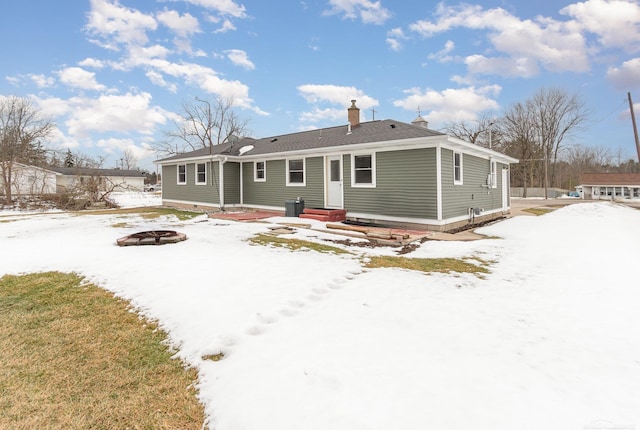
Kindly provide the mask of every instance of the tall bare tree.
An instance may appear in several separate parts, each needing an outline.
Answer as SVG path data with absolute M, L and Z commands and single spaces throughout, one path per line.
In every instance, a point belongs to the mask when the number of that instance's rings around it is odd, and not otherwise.
M 507 154 L 519 159 L 520 163 L 512 167 L 514 174 L 519 180 L 523 187 L 523 197 L 527 197 L 527 188 L 533 185 L 535 171 L 537 167 L 541 166 L 542 157 L 541 152 L 541 147 L 536 139 L 535 124 L 532 111 L 528 110 L 525 104 L 519 103 L 515 103 L 505 111 L 504 116 L 499 120 L 498 125 L 501 134 L 504 138 L 504 150 Z
M 527 101 L 527 109 L 531 112 L 535 125 L 535 129 L 538 141 L 543 150 L 544 156 L 544 178 L 545 198 L 548 198 L 548 188 L 550 183 L 554 183 L 555 171 L 554 167 L 558 158 L 559 153 L 565 141 L 575 133 L 581 130 L 588 118 L 588 112 L 584 103 L 577 94 L 570 94 L 566 90 L 558 88 L 542 88 L 536 92 L 532 98 Z M 548 171 L 551 165 L 551 172 Z
M 13 170 L 15 163 L 26 163 L 40 159 L 42 149 L 40 145 L 40 140 L 48 138 L 55 125 L 49 120 L 43 117 L 40 111 L 33 106 L 30 100 L 14 96 L 0 97 L 0 167 L 6 202 L 11 203 L 13 199 L 12 192 Z
M 133 151 L 129 148 L 125 148 L 122 155 L 121 162 L 121 168 L 125 170 L 133 170 L 137 168 L 138 160 Z
M 180 120 L 176 121 L 174 130 L 167 133 L 168 141 L 159 143 L 158 151 L 165 154 L 171 154 L 204 148 L 208 148 L 228 142 L 234 136 L 243 137 L 247 132 L 248 121 L 240 118 L 233 110 L 233 99 L 216 99 L 212 101 L 201 99 L 196 97 L 194 102 L 188 103 L 183 103 Z

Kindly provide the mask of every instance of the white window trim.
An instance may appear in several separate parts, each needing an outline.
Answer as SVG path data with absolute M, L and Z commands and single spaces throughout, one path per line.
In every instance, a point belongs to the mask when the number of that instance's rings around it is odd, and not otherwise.
M 179 185 L 186 185 L 187 181 L 187 165 L 185 164 L 180 164 L 176 165 L 176 183 Z M 181 182 L 180 179 L 180 166 L 184 166 L 184 172 L 185 170 L 184 177 L 184 181 Z
M 491 161 L 490 168 L 490 174 L 491 182 L 490 186 L 494 189 L 497 188 L 497 162 L 495 161 Z
M 266 182 L 266 178 L 267 174 L 266 170 L 267 162 L 264 160 L 260 160 L 258 161 L 254 161 L 253 165 L 254 173 L 254 182 Z M 257 174 L 258 170 L 257 169 L 257 164 L 259 163 L 263 163 L 264 178 L 258 178 Z M 287 161 L 287 165 L 288 167 L 288 163 Z M 288 179 L 288 175 L 287 173 L 287 177 Z
M 206 185 L 207 183 L 207 164 L 205 163 L 195 163 L 195 184 L 198 185 Z M 204 181 L 198 181 L 198 166 L 200 165 L 204 165 L 204 177 L 205 175 Z
M 454 151 L 452 159 L 453 163 L 453 181 L 454 185 L 463 185 L 463 180 L 464 176 L 463 171 L 463 153 Z M 460 179 L 458 180 L 455 179 L 456 175 L 455 176 L 456 164 L 455 162 L 456 154 L 460 154 Z
M 354 188 L 376 188 L 376 180 L 377 176 L 376 171 L 376 152 L 365 152 L 361 153 L 351 153 L 351 186 Z M 372 174 L 372 183 L 356 183 L 355 166 L 355 157 L 359 156 L 371 156 L 371 160 L 372 168 L 371 166 Z
M 306 186 L 306 158 L 302 157 L 291 157 L 293 158 L 288 158 L 285 160 L 286 166 L 286 186 L 302 186 L 300 187 Z M 299 183 L 297 182 L 290 182 L 289 162 L 294 160 L 302 160 L 303 162 L 303 181 Z

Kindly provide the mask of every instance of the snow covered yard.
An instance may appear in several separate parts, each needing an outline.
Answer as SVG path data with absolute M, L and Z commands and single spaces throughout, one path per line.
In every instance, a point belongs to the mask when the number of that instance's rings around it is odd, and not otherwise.
M 425 274 L 395 269 L 363 269 L 360 258 L 365 255 L 395 255 L 393 248 L 349 249 L 357 255 L 343 256 L 250 245 L 245 239 L 268 230 L 268 224 L 208 220 L 203 216 L 184 223 L 170 218 L 150 221 L 137 216 L 109 215 L 75 216 L 61 213 L 27 216 L 0 213 L 0 239 L 3 251 L 0 274 L 51 270 L 74 271 L 130 300 L 145 316 L 158 319 L 178 350 L 178 355 L 200 371 L 200 395 L 215 430 L 361 429 L 640 429 L 640 299 L 638 265 L 640 258 L 640 211 L 605 202 L 574 204 L 540 217 L 516 217 L 479 230 L 493 238 L 470 242 L 427 242 L 406 257 L 476 257 L 491 261 L 491 273 L 482 278 L 469 274 Z M 117 238 L 140 230 L 171 229 L 186 233 L 189 240 L 173 245 L 120 248 L 114 244 Z M 299 230 L 293 237 L 316 241 L 330 236 L 311 230 Z M 202 357 L 223 352 L 225 358 L 216 362 Z M 127 228 L 110 227 L 126 220 Z M 135 204 L 151 204 L 141 196 Z

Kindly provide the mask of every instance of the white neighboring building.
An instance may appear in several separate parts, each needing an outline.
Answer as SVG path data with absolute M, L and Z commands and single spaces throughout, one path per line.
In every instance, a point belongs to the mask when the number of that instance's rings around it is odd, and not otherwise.
M 31 166 L 19 163 L 14 163 L 12 167 L 12 178 L 11 182 L 12 188 L 12 194 L 15 196 L 26 196 L 33 195 L 52 194 L 56 192 L 57 184 L 57 177 L 59 174 L 51 170 L 34 166 Z M 3 179 L 0 175 L 0 194 L 4 194 L 4 186 Z
M 100 183 L 99 190 L 104 191 L 110 190 L 119 191 L 143 191 L 145 176 L 140 170 L 105 169 L 81 168 L 62 168 L 58 167 L 42 168 L 18 163 L 14 163 L 12 170 L 12 195 L 17 196 L 31 196 L 47 194 L 61 193 L 74 188 L 77 184 L 81 184 L 94 178 L 99 178 Z M 0 194 L 5 194 L 3 185 L 0 189 Z M 3 180 L 0 176 L 0 186 Z
M 65 167 L 52 167 L 51 170 L 58 174 L 57 179 L 57 192 L 62 192 L 67 189 L 71 189 L 79 183 L 90 180 L 92 178 L 100 178 L 100 190 L 104 191 L 108 190 L 121 191 L 143 191 L 145 177 L 144 173 L 138 170 L 108 169 Z
M 640 173 L 586 173 L 581 175 L 581 184 L 575 188 L 580 194 L 583 199 L 604 200 L 629 199 L 636 199 L 640 198 Z

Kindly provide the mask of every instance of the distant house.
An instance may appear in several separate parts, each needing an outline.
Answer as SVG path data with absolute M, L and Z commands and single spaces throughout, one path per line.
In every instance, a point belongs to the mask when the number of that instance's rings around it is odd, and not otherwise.
M 31 196 L 66 192 L 71 190 L 79 184 L 85 183 L 93 178 L 99 182 L 99 191 L 114 190 L 128 190 L 143 191 L 145 175 L 137 170 L 72 168 L 64 168 L 56 167 L 42 168 L 14 162 L 12 170 L 12 195 L 17 196 Z M 0 187 L 0 193 L 4 193 L 4 187 Z
M 14 163 L 12 167 L 11 176 L 11 192 L 13 196 L 23 196 L 49 194 L 55 193 L 56 189 L 56 173 L 48 169 L 27 165 L 20 163 Z M 2 176 L 0 176 L 0 194 L 4 194 L 4 185 Z
M 136 191 L 143 191 L 145 176 L 141 171 L 137 170 L 111 169 L 85 168 L 73 167 L 52 167 L 49 169 L 57 174 L 56 188 L 58 193 L 63 191 L 72 189 L 78 185 L 96 178 L 99 182 L 99 189 L 102 191 L 110 190 L 121 191 L 125 190 Z
M 284 211 L 287 201 L 299 198 L 304 200 L 304 208 L 344 210 L 349 220 L 386 225 L 410 225 L 418 227 L 445 230 L 475 220 L 500 217 L 510 211 L 509 188 L 509 166 L 518 160 L 495 151 L 428 129 L 426 120 L 419 116 L 411 124 L 392 120 L 382 120 L 359 123 L 360 111 L 352 100 L 346 125 L 257 139 L 242 138 L 223 144 L 169 157 L 155 162 L 162 167 L 163 184 L 162 197 L 163 205 L 204 209 L 218 209 L 242 207 Z
M 608 200 L 640 198 L 640 173 L 586 173 L 581 176 L 581 184 L 575 188 L 580 194 L 583 199 Z

